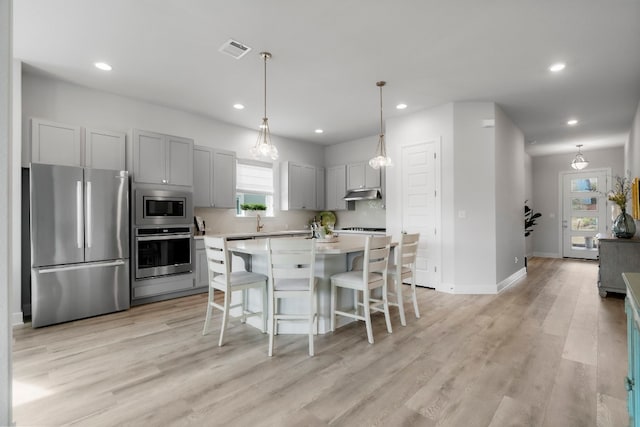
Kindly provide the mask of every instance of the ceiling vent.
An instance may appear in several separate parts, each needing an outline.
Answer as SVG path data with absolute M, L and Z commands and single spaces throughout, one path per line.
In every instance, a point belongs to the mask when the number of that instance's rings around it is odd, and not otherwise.
M 227 40 L 219 49 L 219 51 L 229 55 L 235 58 L 235 59 L 239 59 L 249 52 L 251 48 L 239 42 L 232 39 Z

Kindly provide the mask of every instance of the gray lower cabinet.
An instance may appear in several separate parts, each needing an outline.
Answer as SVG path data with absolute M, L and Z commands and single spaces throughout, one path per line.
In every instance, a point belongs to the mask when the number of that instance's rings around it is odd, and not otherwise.
M 626 293 L 626 286 L 622 276 L 622 272 L 640 272 L 640 239 L 636 238 L 630 239 L 614 239 L 599 239 L 599 275 L 598 286 L 600 297 L 606 297 L 608 292 L 614 292 L 624 294 Z
M 205 247 L 203 239 L 196 239 L 195 242 L 196 246 L 195 269 L 195 288 L 207 288 L 208 284 L 208 270 L 206 254 Z

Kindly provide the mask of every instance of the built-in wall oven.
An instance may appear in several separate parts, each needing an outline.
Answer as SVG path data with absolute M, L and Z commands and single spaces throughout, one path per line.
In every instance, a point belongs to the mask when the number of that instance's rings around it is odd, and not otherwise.
M 174 227 L 136 227 L 134 240 L 136 256 L 135 275 L 136 280 L 189 272 L 193 271 L 192 248 L 192 231 L 191 226 L 176 226 Z
M 152 225 L 192 224 L 193 220 L 192 193 L 188 192 L 161 190 L 157 190 L 138 188 L 135 193 L 136 194 L 135 211 L 135 223 L 137 226 Z

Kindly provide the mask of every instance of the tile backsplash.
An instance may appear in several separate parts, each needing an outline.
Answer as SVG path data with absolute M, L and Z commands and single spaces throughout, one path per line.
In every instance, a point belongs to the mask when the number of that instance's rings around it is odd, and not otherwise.
M 206 233 L 213 234 L 243 233 L 256 231 L 256 217 L 237 217 L 235 209 L 195 208 L 195 215 L 204 218 Z M 369 201 L 357 201 L 355 211 L 336 211 L 337 222 L 336 227 L 369 227 L 384 228 L 386 223 L 385 214 L 386 213 L 381 200 L 373 200 Z M 261 221 L 264 225 L 263 231 L 299 230 L 308 228 L 308 221 L 320 212 L 310 211 L 279 211 L 276 217 L 262 217 Z

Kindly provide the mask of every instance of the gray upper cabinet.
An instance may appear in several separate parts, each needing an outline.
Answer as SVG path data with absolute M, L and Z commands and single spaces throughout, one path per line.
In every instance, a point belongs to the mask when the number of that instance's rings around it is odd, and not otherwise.
M 213 151 L 208 147 L 194 146 L 194 174 L 193 197 L 194 207 L 211 207 L 212 203 L 212 191 L 213 177 L 212 173 Z
M 284 162 L 281 168 L 281 210 L 318 210 L 318 204 L 316 178 L 317 168 L 315 166 L 299 164 L 291 162 Z
M 380 170 L 377 170 L 370 167 L 367 162 L 360 162 L 356 163 L 347 164 L 347 189 L 372 188 L 381 187 L 381 175 Z
M 98 129 L 65 124 L 34 118 L 31 121 L 31 162 L 68 166 L 84 167 L 100 169 L 108 169 L 125 170 L 126 140 L 125 133 Z
M 194 146 L 194 207 L 201 207 L 231 208 L 235 207 L 236 167 L 236 156 L 235 152 L 221 150 L 200 146 Z
M 325 168 L 316 168 L 316 176 L 315 180 L 316 186 L 316 210 L 326 210 L 325 189 Z
M 343 199 L 346 193 L 346 165 L 338 165 L 326 169 L 326 210 L 347 210 L 347 202 Z
M 147 131 L 134 130 L 133 135 L 134 178 L 135 182 L 183 186 L 193 186 L 193 140 L 179 137 L 165 135 Z
M 235 152 L 220 150 L 214 150 L 213 155 L 213 185 L 212 187 L 213 193 L 212 197 L 213 201 L 213 207 L 220 208 L 234 208 L 236 201 L 236 156 Z
M 82 167 L 81 130 L 80 126 L 71 125 L 53 122 L 34 118 L 31 121 L 31 161 L 35 163 L 43 163 L 68 166 L 75 166 Z
M 126 165 L 125 157 L 126 149 L 126 138 L 125 133 L 108 131 L 91 128 L 85 128 L 85 166 L 90 168 L 103 169 L 126 170 Z

